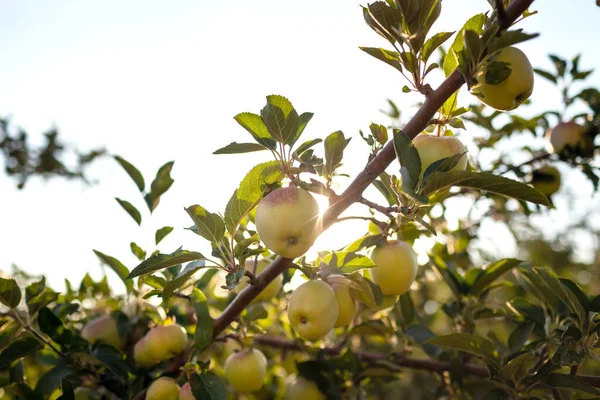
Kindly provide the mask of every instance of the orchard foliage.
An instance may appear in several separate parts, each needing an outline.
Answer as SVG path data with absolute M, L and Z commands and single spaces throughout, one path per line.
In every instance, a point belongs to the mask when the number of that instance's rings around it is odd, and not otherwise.
M 479 85 L 500 85 L 525 68 L 492 58 L 498 52 L 538 36 L 513 26 L 531 15 L 531 0 L 494 1 L 490 12 L 474 16 L 455 32 L 430 32 L 442 9 L 441 0 L 386 0 L 362 8 L 365 23 L 388 42 L 387 48 L 361 47 L 363 51 L 395 69 L 406 83 L 401 92 L 423 95 L 425 101 L 415 116 L 400 129 L 401 109 L 391 100 L 390 123 L 373 123 L 360 136 L 368 150 L 367 165 L 342 194 L 336 192 L 334 183 L 347 182 L 344 166 L 350 159 L 345 150 L 352 138 L 339 130 L 317 139 L 305 139 L 313 113 L 297 111 L 285 96 L 269 95 L 262 110 L 237 114 L 234 118 L 246 132 L 246 141 L 235 141 L 214 152 L 225 156 L 261 151 L 265 160 L 250 169 L 221 210 L 208 210 L 198 203 L 184 208 L 190 219 L 189 234 L 210 245 L 210 252 L 179 248 L 163 251 L 161 241 L 175 229 L 169 225 L 156 230 L 154 244 L 146 249 L 133 241 L 128 245 L 140 264 L 130 267 L 102 251 L 94 250 L 100 261 L 114 271 L 125 285 L 125 294 L 113 294 L 105 278 L 95 283 L 88 274 L 78 286 L 66 279 L 66 291 L 62 294 L 46 286 L 45 279 L 16 270 L 11 278 L 0 278 L 0 386 L 6 399 L 139 399 L 148 398 L 211 399 L 241 398 L 524 399 L 600 398 L 599 358 L 600 304 L 597 266 L 572 260 L 573 236 L 568 225 L 552 242 L 542 235 L 534 219 L 547 214 L 561 190 L 560 172 L 580 170 L 598 191 L 598 147 L 593 145 L 600 129 L 600 92 L 594 88 L 577 88 L 593 71 L 580 69 L 580 56 L 569 61 L 552 54 L 553 72 L 535 68 L 536 77 L 556 83 L 560 108 L 529 117 L 493 110 L 471 97 L 475 105 L 459 104 L 457 91 L 463 83 L 475 94 Z M 318 225 L 324 229 L 352 218 L 365 220 L 365 230 L 343 248 L 318 251 L 292 260 L 279 257 L 261 241 L 255 210 L 266 196 L 288 185 L 328 199 L 329 205 Z M 139 190 L 139 200 L 115 199 L 138 226 L 150 218 L 172 185 L 173 161 L 162 165 L 149 185 L 141 172 L 122 156 L 114 157 Z M 518 258 L 500 258 L 483 243 L 486 222 L 500 223 L 518 246 Z M 548 152 L 545 134 L 562 121 L 577 122 L 586 143 Z M 467 125 L 482 132 L 465 153 L 460 146 L 448 153 L 444 138 L 460 140 Z M 431 243 L 425 262 L 418 265 L 412 248 L 417 243 Z M 446 79 L 436 90 L 427 83 L 429 73 L 444 73 Z M 340 215 L 352 202 L 364 205 L 365 214 Z M 412 141 L 417 134 L 430 136 L 428 145 L 417 149 Z M 573 226 L 597 236 L 593 227 L 580 220 Z M 289 220 L 280 220 L 269 229 L 289 229 Z M 291 216 L 297 211 L 292 202 L 284 204 Z M 429 159 L 436 145 L 443 155 Z M 384 172 L 393 160 L 395 173 Z M 399 253 L 381 251 L 394 245 Z M 529 102 L 519 94 L 520 108 Z M 432 58 L 442 48 L 441 62 Z M 510 154 L 498 150 L 511 144 Z

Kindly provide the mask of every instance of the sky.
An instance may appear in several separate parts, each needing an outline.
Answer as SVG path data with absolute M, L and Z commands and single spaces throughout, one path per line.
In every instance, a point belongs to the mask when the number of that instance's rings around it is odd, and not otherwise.
M 364 23 L 360 3 L 346 0 L 306 0 L 301 2 L 277 0 L 231 1 L 184 0 L 173 2 L 143 0 L 90 2 L 68 1 L 0 0 L 0 117 L 10 117 L 12 124 L 29 132 L 34 144 L 50 127 L 57 127 L 63 140 L 82 151 L 101 146 L 135 164 L 150 183 L 159 166 L 174 159 L 174 184 L 150 219 L 134 184 L 113 160 L 107 158 L 93 165 L 88 174 L 100 182 L 92 187 L 59 179 L 47 181 L 33 178 L 21 192 L 10 178 L 0 173 L 0 271 L 8 272 L 13 263 L 33 274 L 47 274 L 50 285 L 60 290 L 66 277 L 77 284 L 87 271 L 97 280 L 103 272 L 92 248 L 118 258 L 131 269 L 138 263 L 129 250 L 131 240 L 152 252 L 154 231 L 165 224 L 176 228 L 160 245 L 162 253 L 180 248 L 206 251 L 206 244 L 197 236 L 183 229 L 192 224 L 183 208 L 198 203 L 212 212 L 223 212 L 225 204 L 247 171 L 255 164 L 269 160 L 266 152 L 238 156 L 212 155 L 213 151 L 231 142 L 252 139 L 232 118 L 242 111 L 258 113 L 270 93 L 287 96 L 298 111 L 315 113 L 302 139 L 322 137 L 339 129 L 353 139 L 346 151 L 352 160 L 345 163 L 343 171 L 353 176 L 364 166 L 368 150 L 357 134 L 372 122 L 388 124 L 381 112 L 389 98 L 400 104 L 404 122 L 413 114 L 416 97 L 400 93 L 405 82 L 394 70 L 360 51 L 357 46 L 383 47 L 387 44 Z M 546 55 L 551 52 L 569 59 L 582 52 L 582 70 L 600 65 L 595 29 L 600 11 L 593 0 L 560 1 L 537 0 L 531 8 L 540 12 L 518 26 L 542 36 L 521 46 L 535 66 L 552 69 Z M 490 9 L 486 0 L 444 0 L 442 15 L 431 32 L 458 30 L 471 15 Z M 325 233 L 317 244 L 336 249 L 365 232 L 365 223 L 348 222 Z M 537 77 L 532 104 L 524 114 L 557 107 L 560 98 L 551 85 Z M 140 229 L 113 199 L 126 199 L 143 211 L 145 222 Z M 583 184 L 582 195 L 589 201 L 592 192 L 580 175 L 573 174 L 569 181 Z M 600 86 L 600 72 L 590 77 L 588 85 Z M 473 130 L 458 134 L 468 143 Z M 471 100 L 466 92 L 460 95 L 466 106 Z M 586 205 L 568 205 L 586 212 Z M 442 78 L 434 76 L 431 82 L 434 87 Z M 339 191 L 350 181 L 341 179 Z M 456 209 L 458 217 L 466 210 Z M 111 282 L 120 285 L 112 274 Z

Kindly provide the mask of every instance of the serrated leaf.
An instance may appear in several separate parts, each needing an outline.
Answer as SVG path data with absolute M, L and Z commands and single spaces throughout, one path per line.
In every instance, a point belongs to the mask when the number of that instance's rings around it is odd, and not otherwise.
M 339 165 L 342 160 L 344 151 L 348 143 L 348 142 L 341 131 L 337 131 L 327 136 L 324 142 L 325 154 L 325 164 L 324 173 L 325 177 L 330 178 L 332 177 L 335 170 Z
M 523 261 L 516 259 L 510 258 L 499 260 L 487 266 L 481 275 L 480 274 L 471 287 L 471 293 L 476 296 L 481 295 L 486 290 L 488 286 L 505 273 L 512 269 L 521 265 Z
M 227 400 L 227 390 L 225 384 L 219 376 L 210 371 L 205 371 L 201 374 L 191 376 L 192 390 L 195 400 Z
M 208 304 L 206 297 L 200 289 L 194 287 L 191 296 L 192 304 L 195 310 L 197 320 L 195 338 L 195 346 L 198 350 L 202 350 L 212 342 L 214 322 L 209 313 Z
M 430 339 L 425 343 L 464 352 L 478 356 L 493 364 L 498 364 L 498 353 L 493 343 L 484 337 L 475 334 L 463 333 L 455 333 L 441 336 Z
M 256 114 L 245 112 L 246 113 L 241 113 L 235 116 L 234 119 L 251 134 L 258 143 L 269 149 L 274 150 L 277 148 L 277 143 L 271 136 L 261 117 Z
M 151 213 L 158 206 L 161 196 L 170 188 L 174 181 L 170 175 L 174 164 L 174 160 L 170 162 L 168 162 L 159 168 L 155 178 L 151 184 L 151 189 L 149 193 L 145 196 L 145 199 Z
M 307 150 L 314 146 L 323 141 L 322 139 L 318 138 L 316 139 L 312 139 L 301 144 L 294 152 L 295 155 L 299 156 Z
M 259 151 L 268 150 L 268 148 L 260 144 L 254 143 L 241 143 L 233 142 L 213 152 L 214 155 L 223 154 L 236 154 L 254 152 Z
M 18 285 L 14 279 L 6 279 L 0 277 L 0 302 L 6 306 L 10 308 L 14 308 L 18 306 L 21 300 L 21 291 Z
M 43 345 L 36 339 L 32 337 L 21 337 L 13 342 L 0 353 L 0 369 L 8 368 L 13 361 L 17 360 L 42 349 Z
M 143 192 L 145 188 L 145 184 L 144 179 L 142 175 L 137 168 L 126 160 L 119 156 L 114 156 L 115 160 L 120 164 L 134 182 L 138 188 L 140 192 Z
M 206 267 L 205 259 L 190 262 L 177 276 L 176 278 L 172 280 L 167 282 L 164 286 L 162 293 L 163 298 L 169 297 L 178 289 L 188 281 L 194 273 Z
M 421 58 L 423 63 L 427 63 L 428 60 L 435 50 L 451 37 L 455 32 L 440 32 L 429 38 L 425 43 L 421 51 Z
M 322 259 L 322 262 L 328 265 L 337 267 L 343 273 L 352 273 L 362 269 L 375 267 L 375 265 L 371 259 L 363 255 L 347 251 L 349 252 L 336 252 L 328 254 Z
M 170 254 L 157 254 L 144 261 L 132 270 L 126 279 L 131 279 L 139 276 L 144 275 L 166 268 L 191 261 L 206 259 L 201 253 L 180 249 Z
M 132 293 L 131 292 L 133 288 L 133 283 L 127 279 L 129 274 L 129 269 L 118 260 L 99 251 L 93 250 L 96 255 L 102 262 L 110 267 L 119 277 L 125 285 L 128 293 Z
M 206 209 L 198 205 L 192 205 L 186 209 L 186 211 L 193 221 L 197 228 L 197 233 L 210 242 L 217 243 L 221 241 L 225 233 L 225 224 L 222 217 L 217 214 L 208 212 Z
M 407 170 L 411 183 L 410 188 L 414 189 L 418 183 L 421 170 L 421 160 L 418 152 L 411 140 L 405 133 L 400 130 L 394 130 L 394 147 L 397 158 L 401 166 Z
M 555 84 L 557 83 L 557 78 L 549 72 L 546 71 L 538 68 L 533 68 L 534 72 L 552 82 Z
M 373 57 L 393 67 L 402 73 L 402 65 L 400 59 L 399 53 L 381 48 L 359 47 L 362 50 Z
M 504 48 L 535 38 L 539 36 L 539 34 L 528 34 L 523 32 L 521 28 L 516 30 L 502 32 L 500 35 L 496 35 L 487 45 L 487 54 L 491 55 Z
M 115 199 L 119 204 L 135 221 L 138 225 L 141 225 L 142 219 L 141 213 L 140 213 L 138 209 L 129 202 L 121 199 L 119 198 L 115 198 Z
M 292 144 L 296 139 L 300 123 L 299 117 L 289 100 L 282 96 L 276 95 L 267 96 L 267 105 L 261 111 L 261 117 L 271 137 L 282 144 Z
M 432 174 L 428 179 L 423 189 L 421 194 L 428 196 L 438 191 L 446 189 L 454 186 L 471 188 L 494 193 L 508 197 L 530 202 L 546 206 L 550 205 L 548 198 L 537 190 L 523 183 L 489 173 L 482 172 L 462 171 L 452 171 L 444 173 L 438 172 Z
M 256 165 L 248 172 L 230 199 L 226 207 L 224 219 L 227 228 L 230 233 L 234 234 L 239 224 L 246 215 L 259 203 L 267 189 L 271 186 L 281 181 L 285 177 L 278 161 L 272 161 Z
M 51 303 L 57 300 L 59 296 L 59 294 L 47 288 L 42 291 L 42 292 L 31 298 L 26 301 L 28 309 L 30 316 L 34 315 L 42 308 L 47 306 Z
M 157 230 L 155 234 L 155 244 L 158 245 L 166 236 L 172 232 L 174 228 L 169 226 L 165 226 Z
M 444 59 L 443 68 L 446 77 L 450 75 L 459 65 L 456 55 L 463 50 L 464 46 L 463 37 L 463 32 L 466 30 L 470 30 L 477 34 L 481 34 L 483 30 L 483 24 L 485 20 L 484 14 L 477 14 L 469 19 L 457 34 L 455 39 L 448 51 Z
M 312 118 L 314 114 L 309 112 L 306 112 L 299 115 L 298 120 L 298 128 L 296 134 L 294 138 L 291 142 L 288 143 L 290 147 L 290 148 L 294 146 L 298 139 L 300 138 L 306 127 Z

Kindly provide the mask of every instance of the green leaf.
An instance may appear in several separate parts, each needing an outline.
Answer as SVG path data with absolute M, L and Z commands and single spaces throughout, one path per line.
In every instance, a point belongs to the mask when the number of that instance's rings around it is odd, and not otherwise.
M 444 60 L 443 68 L 446 77 L 450 75 L 459 65 L 456 54 L 463 50 L 464 46 L 463 37 L 465 30 L 470 30 L 477 34 L 481 34 L 483 31 L 483 24 L 485 20 L 484 14 L 477 14 L 469 19 L 457 34 L 453 43 L 449 49 Z
M 322 262 L 330 266 L 335 266 L 343 273 L 352 273 L 362 269 L 375 267 L 375 265 L 370 258 L 360 254 L 352 252 L 335 252 L 326 255 L 323 259 Z
M 166 283 L 164 286 L 162 294 L 163 298 L 169 297 L 178 289 L 188 281 L 191 276 L 199 270 L 206 267 L 205 260 L 197 260 L 190 263 L 178 274 L 176 278 Z
M 19 287 L 14 279 L 5 279 L 0 277 L 0 302 L 6 306 L 10 308 L 14 308 L 18 306 L 21 300 L 21 291 Z
M 75 396 L 75 395 L 72 384 L 66 379 L 63 379 L 61 383 L 61 387 L 63 394 L 56 400 L 78 400 Z
M 476 279 L 471 288 L 471 293 L 476 296 L 480 296 L 488 287 L 492 283 L 497 279 L 510 270 L 522 264 L 523 261 L 516 259 L 509 258 L 496 261 L 485 268 L 484 272 Z
M 552 373 L 544 377 L 543 381 L 549 386 L 555 388 L 559 388 L 577 392 L 580 393 L 593 395 L 597 397 L 600 396 L 600 390 L 596 388 L 590 384 L 581 380 L 574 376 L 560 374 L 558 373 Z
M 518 380 L 525 378 L 529 375 L 529 371 L 533 368 L 538 361 L 537 355 L 533 352 L 527 352 L 523 353 L 512 359 L 500 368 L 499 374 L 503 379 L 508 380 L 515 378 Z
M 26 298 L 26 302 L 29 302 L 29 300 L 35 297 L 41 293 L 43 292 L 46 287 L 45 282 L 45 278 L 43 275 L 39 282 L 36 282 L 32 283 L 27 286 L 25 290 Z
M 125 285 L 128 293 L 131 293 L 134 284 L 130 281 L 128 281 L 129 269 L 118 260 L 99 251 L 93 250 L 96 255 L 102 262 L 110 267 L 121 279 Z
M 360 238 L 347 246 L 343 249 L 347 252 L 355 252 L 367 248 L 375 246 L 379 244 L 384 244 L 384 237 L 381 235 L 369 235 Z
M 434 267 L 438 273 L 444 280 L 446 282 L 457 299 L 460 299 L 462 291 L 463 284 L 462 279 L 454 269 L 454 268 L 451 264 L 447 264 L 443 258 L 439 256 L 430 254 L 430 258 Z
M 134 242 L 131 242 L 130 245 L 130 249 L 133 255 L 141 261 L 145 259 L 146 253 L 141 247 Z
M 410 93 L 411 91 L 411 89 L 406 85 L 404 85 L 401 90 L 402 90 L 403 93 Z
M 485 76 L 485 83 L 491 85 L 498 85 L 506 80 L 511 75 L 512 71 L 508 63 L 496 61 L 492 61 L 486 65 Z
M 256 114 L 246 112 L 239 114 L 234 117 L 235 120 L 250 133 L 259 144 L 271 150 L 275 150 L 277 147 L 277 143 L 271 136 L 260 116 Z
M 122 167 L 127 173 L 133 181 L 134 181 L 140 192 L 143 192 L 145 188 L 145 184 L 144 179 L 142 175 L 137 168 L 126 160 L 119 156 L 114 156 L 115 159 Z
M 259 203 L 267 189 L 271 186 L 285 178 L 278 161 L 271 161 L 259 164 L 251 169 L 246 175 L 240 184 L 239 188 L 235 191 L 228 203 L 225 210 L 225 221 L 227 229 L 230 233 L 234 234 L 239 224 L 246 215 Z
M 435 335 L 427 326 L 423 325 L 412 325 L 405 330 L 405 334 L 414 339 L 418 343 L 429 356 L 433 357 L 437 357 L 441 351 L 441 350 L 438 346 L 434 346 L 427 343 L 430 339 L 435 338 Z
M 453 171 L 444 173 L 434 173 L 428 179 L 423 189 L 422 194 L 428 196 L 438 191 L 446 189 L 453 186 L 473 188 L 494 193 L 519 200 L 527 201 L 537 204 L 548 206 L 550 205 L 547 197 L 535 189 L 523 183 L 489 173 L 484 172 L 458 171 Z
M 59 296 L 59 294 L 47 288 L 44 291 L 33 297 L 27 300 L 28 311 L 31 316 L 35 315 L 40 309 L 47 306 L 51 303 L 57 300 Z
M 129 202 L 118 198 L 114 198 L 119 204 L 135 221 L 138 225 L 141 225 L 142 219 L 141 213 L 140 213 L 138 209 Z
M 562 77 L 563 77 L 566 70 L 566 68 L 567 64 L 565 60 L 555 55 L 549 55 L 549 57 L 552 61 L 557 71 L 557 76 Z
M 557 78 L 549 72 L 546 71 L 538 68 L 533 68 L 534 72 L 552 82 L 555 84 L 557 84 Z
M 474 61 L 478 61 L 483 51 L 483 47 L 482 44 L 481 39 L 477 33 L 472 30 L 463 30 L 463 45 L 466 52 L 470 55 L 470 59 Z
M 271 95 L 267 97 L 267 105 L 261 111 L 261 117 L 271 137 L 283 144 L 290 144 L 294 142 L 299 129 L 300 121 L 297 113 L 287 98 L 277 95 Z
M 166 268 L 186 262 L 197 260 L 206 259 L 203 255 L 197 252 L 193 252 L 186 250 L 179 249 L 171 254 L 157 254 L 144 261 L 132 270 L 126 279 L 131 279 L 139 276 L 144 275 Z
M 155 234 L 155 244 L 158 245 L 166 236 L 172 232 L 174 228 L 170 226 L 166 226 L 157 230 Z
M 519 324 L 511 333 L 508 339 L 508 344 L 509 348 L 513 353 L 521 350 L 526 343 L 534 329 L 536 323 L 530 322 L 524 322 L 526 323 Z
M 436 161 L 429 165 L 425 171 L 421 180 L 420 188 L 425 185 L 429 176 L 435 172 L 448 172 L 458 164 L 463 157 L 466 157 L 466 152 L 462 153 L 459 153 Z
M 353 299 L 362 303 L 370 308 L 375 308 L 383 302 L 383 296 L 380 287 L 362 276 L 361 272 L 356 272 L 345 277 L 353 283 L 353 285 L 349 286 L 350 292 Z
M 389 7 L 384 1 L 377 1 L 377 2 L 370 4 L 366 7 L 363 7 L 363 16 L 366 22 L 375 32 L 383 37 L 391 43 L 395 42 L 398 36 L 396 32 L 402 27 L 403 14 L 399 9 Z
M 219 376 L 210 371 L 206 371 L 198 375 L 192 375 L 191 380 L 192 391 L 195 399 L 198 400 L 227 400 L 227 390 L 225 385 Z
M 478 356 L 493 364 L 498 364 L 498 353 L 493 343 L 484 337 L 475 334 L 463 333 L 455 333 L 442 336 L 438 336 L 427 341 L 428 344 L 456 350 L 464 352 Z
M 402 65 L 400 61 L 399 53 L 381 48 L 359 47 L 363 51 L 377 59 L 395 68 L 402 73 Z
M 309 112 L 306 112 L 301 114 L 298 118 L 298 128 L 296 134 L 294 138 L 289 144 L 290 148 L 294 146 L 297 141 L 301 136 L 308 123 L 312 118 L 314 114 Z
M 441 45 L 452 36 L 456 32 L 440 32 L 429 38 L 425 43 L 421 52 L 421 58 L 423 63 L 427 63 L 429 58 L 437 48 Z
M 535 268 L 533 271 L 561 301 L 563 301 L 572 313 L 576 314 L 579 320 L 583 325 L 587 318 L 587 313 L 576 295 L 567 287 L 561 282 L 555 273 L 547 269 Z
M 38 316 L 38 324 L 41 331 L 47 335 L 54 341 L 62 345 L 66 345 L 68 346 L 73 344 L 73 334 L 67 329 L 66 329 L 61 320 L 47 307 L 44 307 L 40 309 Z
M 40 378 L 36 385 L 35 390 L 35 394 L 43 396 L 48 396 L 58 388 L 63 380 L 73 372 L 67 365 L 61 363 L 48 371 Z
M 0 369 L 8 368 L 13 361 L 20 359 L 28 355 L 36 352 L 42 349 L 43 345 L 36 339 L 32 337 L 20 337 L 3 350 L 0 354 Z
M 170 188 L 174 181 L 170 175 L 173 167 L 174 161 L 172 161 L 167 163 L 160 167 L 151 185 L 151 191 L 145 197 L 146 202 L 151 212 L 158 206 L 161 196 Z
M 327 136 L 324 142 L 325 154 L 325 163 L 324 176 L 328 178 L 332 177 L 335 170 L 341 162 L 343 157 L 343 153 L 348 143 L 341 131 L 337 131 Z
M 394 147 L 398 161 L 402 167 L 406 168 L 411 182 L 410 188 L 414 189 L 418 183 L 421 172 L 421 160 L 418 152 L 411 140 L 403 131 L 394 129 Z
M 502 32 L 500 35 L 496 35 L 487 45 L 487 54 L 492 55 L 498 51 L 502 49 L 534 38 L 540 35 L 538 34 L 528 34 L 523 32 L 521 28 L 516 30 Z
M 206 297 L 200 289 L 194 287 L 191 297 L 192 303 L 195 310 L 197 320 L 195 338 L 195 346 L 198 350 L 202 350 L 212 342 L 214 322 L 209 313 L 208 304 Z
M 198 234 L 210 242 L 217 243 L 222 239 L 225 233 L 225 224 L 222 217 L 217 214 L 208 212 L 206 209 L 198 205 L 192 205 L 185 210 L 190 216 L 196 225 Z
M 580 303 L 586 311 L 591 311 L 591 302 L 589 298 L 581 289 L 576 283 L 571 280 L 564 278 L 560 278 L 560 282 L 565 286 L 576 296 Z
M 252 143 L 242 143 L 232 142 L 232 143 L 213 152 L 213 154 L 236 154 L 254 152 L 259 151 L 268 150 L 268 148 L 260 144 Z
M 323 141 L 322 139 L 318 138 L 317 139 L 313 139 L 305 142 L 298 147 L 294 152 L 294 155 L 299 156 L 307 150 L 319 143 Z

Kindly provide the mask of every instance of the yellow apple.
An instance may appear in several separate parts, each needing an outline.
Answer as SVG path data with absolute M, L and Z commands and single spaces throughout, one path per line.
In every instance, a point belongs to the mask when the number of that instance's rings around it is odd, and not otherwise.
M 308 340 L 316 340 L 321 338 L 327 334 L 334 326 L 338 318 L 338 306 L 336 298 L 332 288 L 326 283 L 320 280 L 311 280 L 301 285 L 295 289 L 290 298 L 288 306 L 288 317 L 291 324 L 297 334 L 301 337 Z
M 559 154 L 567 150 L 567 146 L 572 153 L 578 150 L 584 155 L 592 155 L 590 153 L 593 148 L 593 143 L 590 137 L 585 134 L 585 128 L 574 122 L 571 121 L 567 122 L 562 122 L 552 129 L 548 130 L 546 137 L 549 143 L 549 152 Z
M 261 388 L 266 374 L 267 361 L 263 353 L 257 349 L 253 349 L 234 353 L 228 358 L 225 365 L 226 376 L 229 383 L 238 393 L 247 393 L 255 391 Z
M 550 196 L 558 191 L 561 185 L 561 177 L 560 173 L 556 167 L 550 166 L 545 166 L 533 171 L 533 174 L 531 183 L 533 187 L 545 195 Z
M 286 380 L 286 389 L 284 399 L 287 400 L 326 400 L 326 396 L 321 392 L 315 383 L 299 376 L 290 375 Z
M 161 361 L 167 360 L 178 354 L 182 353 L 187 348 L 188 342 L 188 337 L 186 331 L 181 325 L 175 324 L 158 326 L 149 331 L 146 336 L 146 346 L 152 357 Z
M 280 274 L 256 297 L 252 301 L 252 303 L 270 300 L 278 294 L 281 288 L 283 280 L 283 276 Z M 266 259 L 258 260 L 255 267 L 254 257 L 246 260 L 245 265 L 245 270 L 252 272 L 256 275 L 264 270 L 272 262 Z M 236 287 L 234 292 L 238 293 L 248 285 L 249 277 L 244 277 Z
M 166 377 L 160 377 L 151 384 L 147 391 L 145 399 L 148 400 L 178 400 L 180 388 L 176 381 L 170 378 Z
M 144 368 L 148 368 L 159 363 L 162 360 L 153 357 L 147 346 L 147 336 L 145 336 L 135 344 L 133 353 L 135 362 L 139 367 Z
M 416 254 L 411 246 L 404 241 L 389 241 L 386 245 L 375 247 L 371 254 L 371 260 L 377 265 L 369 270 L 372 281 L 379 285 L 384 295 L 401 295 L 408 291 L 416 276 L 418 267 Z
M 240 342 L 232 338 L 227 338 L 222 344 L 218 353 L 218 361 L 224 365 L 229 356 L 233 354 L 242 350 L 242 346 L 241 346 Z
M 312 195 L 306 190 L 295 187 L 288 187 L 278 189 L 268 194 L 259 204 L 256 210 L 256 229 L 265 246 L 274 253 L 286 258 L 296 258 L 304 254 L 309 250 L 320 233 L 321 227 L 320 211 L 318 204 Z
M 461 154 L 466 152 L 466 148 L 460 140 L 453 136 L 438 136 L 425 133 L 421 133 L 414 138 L 412 142 L 419 154 L 421 161 L 421 178 L 430 165 L 439 160 L 450 157 L 456 154 Z M 464 171 L 467 166 L 467 158 L 465 153 L 450 171 Z
M 478 97 L 481 102 L 497 110 L 503 111 L 507 111 L 515 109 L 523 102 L 529 98 L 533 91 L 534 81 L 533 69 L 527 57 L 522 51 L 515 47 L 506 47 L 493 54 L 484 61 L 481 66 L 475 77 L 478 83 L 471 88 L 471 92 Z M 507 78 L 498 84 L 486 83 L 486 75 L 494 66 L 495 62 L 507 63 L 507 66 L 511 71 Z
M 181 388 L 179 392 L 179 395 L 178 400 L 195 400 L 191 387 L 189 383 L 185 383 Z
M 119 349 L 123 349 L 125 341 L 118 333 L 116 321 L 109 315 L 105 315 L 93 319 L 84 326 L 81 332 L 81 337 L 82 337 L 92 344 L 98 341 L 108 344 Z
M 358 310 L 356 302 L 351 296 L 349 287 L 345 285 L 341 284 L 333 284 L 332 287 L 337 303 L 338 307 L 338 317 L 336 321 L 334 326 L 335 328 L 349 325 L 352 321 L 356 315 Z

